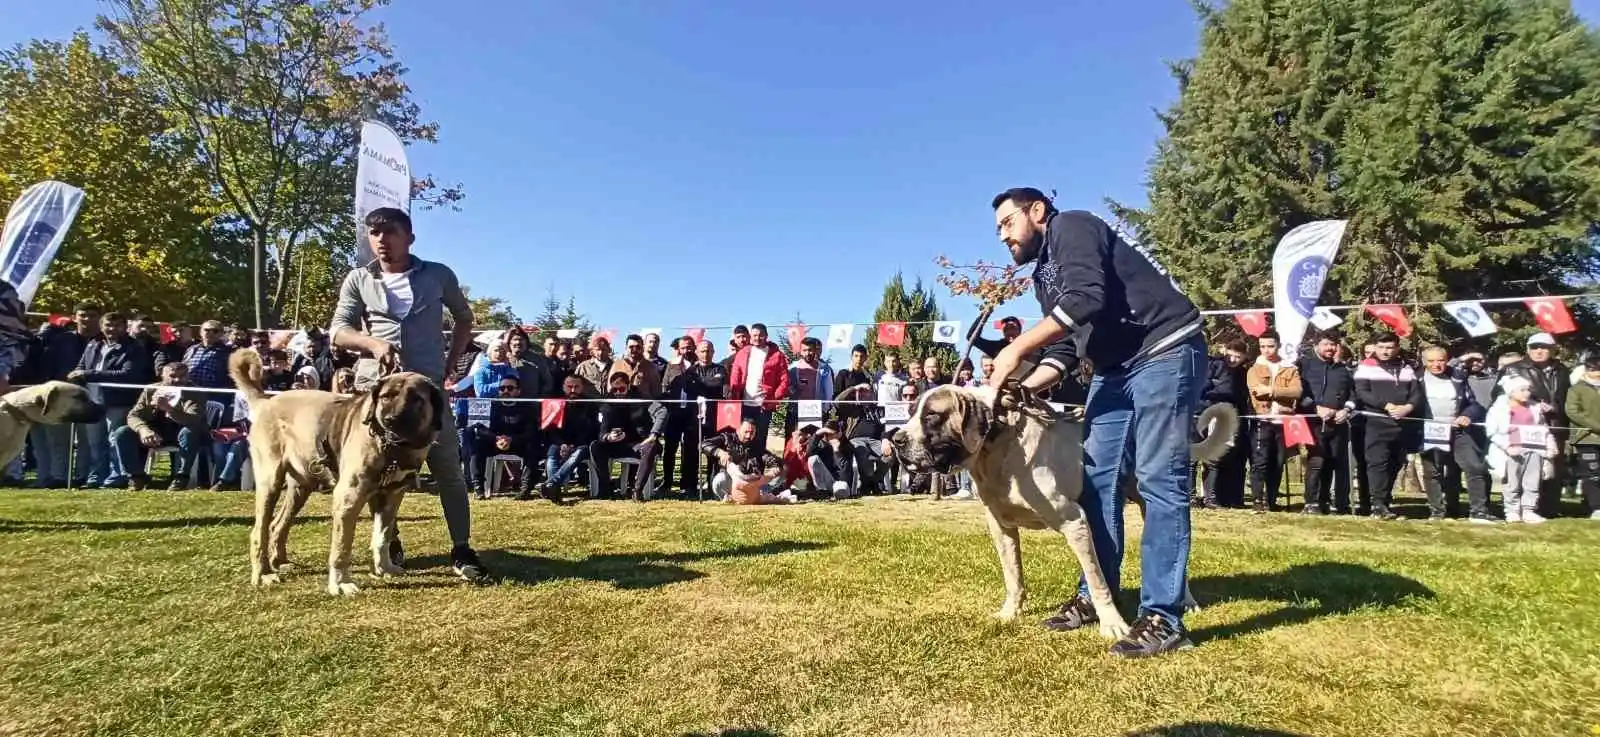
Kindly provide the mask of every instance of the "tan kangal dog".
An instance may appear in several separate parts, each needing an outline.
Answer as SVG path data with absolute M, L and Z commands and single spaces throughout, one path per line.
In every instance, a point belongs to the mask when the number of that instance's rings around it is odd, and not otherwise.
M 1063 535 L 1081 564 L 1103 637 L 1118 639 L 1130 628 L 1117 609 L 1096 555 L 1090 530 L 1079 502 L 1083 484 L 1083 425 L 1075 418 L 1009 392 L 999 398 L 993 387 L 968 388 L 946 385 L 931 390 L 920 399 L 905 427 L 896 435 L 895 450 L 909 469 L 947 472 L 958 465 L 970 471 L 977 497 L 985 504 L 988 528 L 1000 560 L 1006 591 L 1005 601 L 994 617 L 1009 621 L 1019 614 L 1025 599 L 1018 528 L 1054 530 Z M 1198 462 L 1213 462 L 1226 453 L 1238 425 L 1237 412 L 1227 405 L 1217 405 L 1203 412 L 1197 423 L 1207 436 L 1191 448 L 1192 457 Z M 1123 479 L 1124 494 L 1138 501 L 1136 485 L 1131 477 Z M 1194 605 L 1186 590 L 1186 606 Z
M 8 463 L 23 450 L 29 430 L 34 424 L 51 425 L 101 422 L 105 416 L 105 407 L 93 402 L 88 391 L 83 386 L 61 381 L 49 381 L 42 384 L 18 388 L 0 398 L 0 464 Z
M 398 575 L 405 571 L 389 558 L 387 541 L 394 536 L 397 512 L 407 488 L 412 485 L 446 414 L 447 399 L 439 386 L 417 373 L 398 373 L 378 380 L 370 391 L 349 396 L 314 390 L 293 390 L 269 397 L 263 391 L 261 359 L 253 350 L 239 350 L 230 359 L 230 374 L 250 406 L 249 446 L 255 481 L 255 516 L 250 540 L 251 580 L 256 585 L 272 585 L 289 565 L 286 548 L 289 526 L 311 492 L 332 489 L 331 540 L 328 563 L 327 593 L 348 596 L 358 592 L 348 570 L 356 527 L 363 505 L 373 514 L 372 554 L 374 576 Z

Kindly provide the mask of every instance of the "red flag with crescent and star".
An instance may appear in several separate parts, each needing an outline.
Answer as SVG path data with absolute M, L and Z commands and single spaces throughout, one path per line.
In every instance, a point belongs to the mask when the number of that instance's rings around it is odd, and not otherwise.
M 1400 337 L 1407 337 L 1412 333 L 1411 325 L 1402 306 L 1395 304 L 1370 304 L 1365 306 L 1366 312 L 1375 318 L 1387 325 Z
M 1541 329 L 1552 334 L 1560 334 L 1573 332 L 1577 329 L 1574 321 L 1564 301 L 1558 298 L 1538 298 L 1525 300 L 1525 304 Z

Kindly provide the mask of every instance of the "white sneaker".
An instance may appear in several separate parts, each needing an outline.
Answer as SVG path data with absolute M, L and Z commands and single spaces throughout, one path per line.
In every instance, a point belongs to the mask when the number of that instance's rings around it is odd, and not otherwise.
M 1533 510 L 1523 510 L 1521 513 L 1522 522 L 1529 524 L 1541 524 L 1548 520 Z
M 1592 520 L 1600 520 L 1600 510 L 1596 510 L 1590 514 L 1589 519 Z
M 1518 523 L 1523 522 L 1521 509 L 1512 507 L 1506 509 L 1505 521 L 1508 523 Z
M 949 498 L 960 500 L 970 500 L 974 498 L 974 496 L 970 489 L 962 489 L 957 492 Z

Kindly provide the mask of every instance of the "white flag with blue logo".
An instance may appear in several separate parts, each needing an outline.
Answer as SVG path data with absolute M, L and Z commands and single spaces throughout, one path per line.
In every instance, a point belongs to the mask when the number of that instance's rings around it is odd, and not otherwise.
M 959 321 L 939 321 L 934 323 L 933 330 L 933 342 L 951 345 L 956 345 L 960 328 Z
M 1284 359 L 1292 361 L 1296 358 L 1300 342 L 1304 336 L 1308 322 L 1316 309 L 1324 283 L 1338 251 L 1347 223 L 1344 219 L 1309 222 L 1295 228 L 1285 235 L 1277 246 L 1273 259 L 1274 305 L 1274 321 L 1280 337 L 1281 352 Z
M 1316 326 L 1319 330 L 1326 331 L 1341 325 L 1345 319 L 1326 307 L 1316 307 L 1309 319 L 1312 325 Z
M 84 192 L 76 187 L 56 181 L 44 181 L 31 186 L 22 192 L 7 214 L 3 230 L 0 234 L 0 276 L 14 288 L 23 305 L 29 304 L 36 293 L 43 276 L 56 255 L 84 199 Z
M 1459 301 L 1444 304 L 1444 309 L 1474 337 L 1486 336 L 1497 332 L 1498 328 L 1490 316 L 1478 301 Z

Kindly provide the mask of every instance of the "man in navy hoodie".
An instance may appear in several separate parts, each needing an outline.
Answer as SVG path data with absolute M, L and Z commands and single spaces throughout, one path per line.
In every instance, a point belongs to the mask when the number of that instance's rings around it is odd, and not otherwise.
M 1059 212 L 1037 188 L 1013 188 L 993 197 L 998 234 L 1018 265 L 1034 262 L 1033 283 L 1045 320 L 1019 336 L 996 355 L 992 383 L 998 387 L 1016 371 L 1023 356 L 1043 350 L 1039 369 L 1022 381 L 1027 388 L 1048 387 L 1077 364 L 1078 352 L 1071 339 L 1087 331 L 1081 354 L 1095 366 L 1085 415 L 1083 506 L 1093 534 L 1095 550 L 1113 592 L 1119 588 L 1123 548 L 1122 500 L 1118 480 L 1127 457 L 1145 501 L 1145 528 L 1141 544 L 1141 592 L 1139 612 L 1129 633 L 1110 648 L 1114 656 L 1146 657 L 1191 647 L 1182 622 L 1190 531 L 1190 431 L 1207 373 L 1199 310 L 1147 251 L 1098 217 L 1085 211 Z M 1075 630 L 1097 621 L 1085 587 L 1080 580 L 1079 593 L 1045 624 L 1054 629 Z

